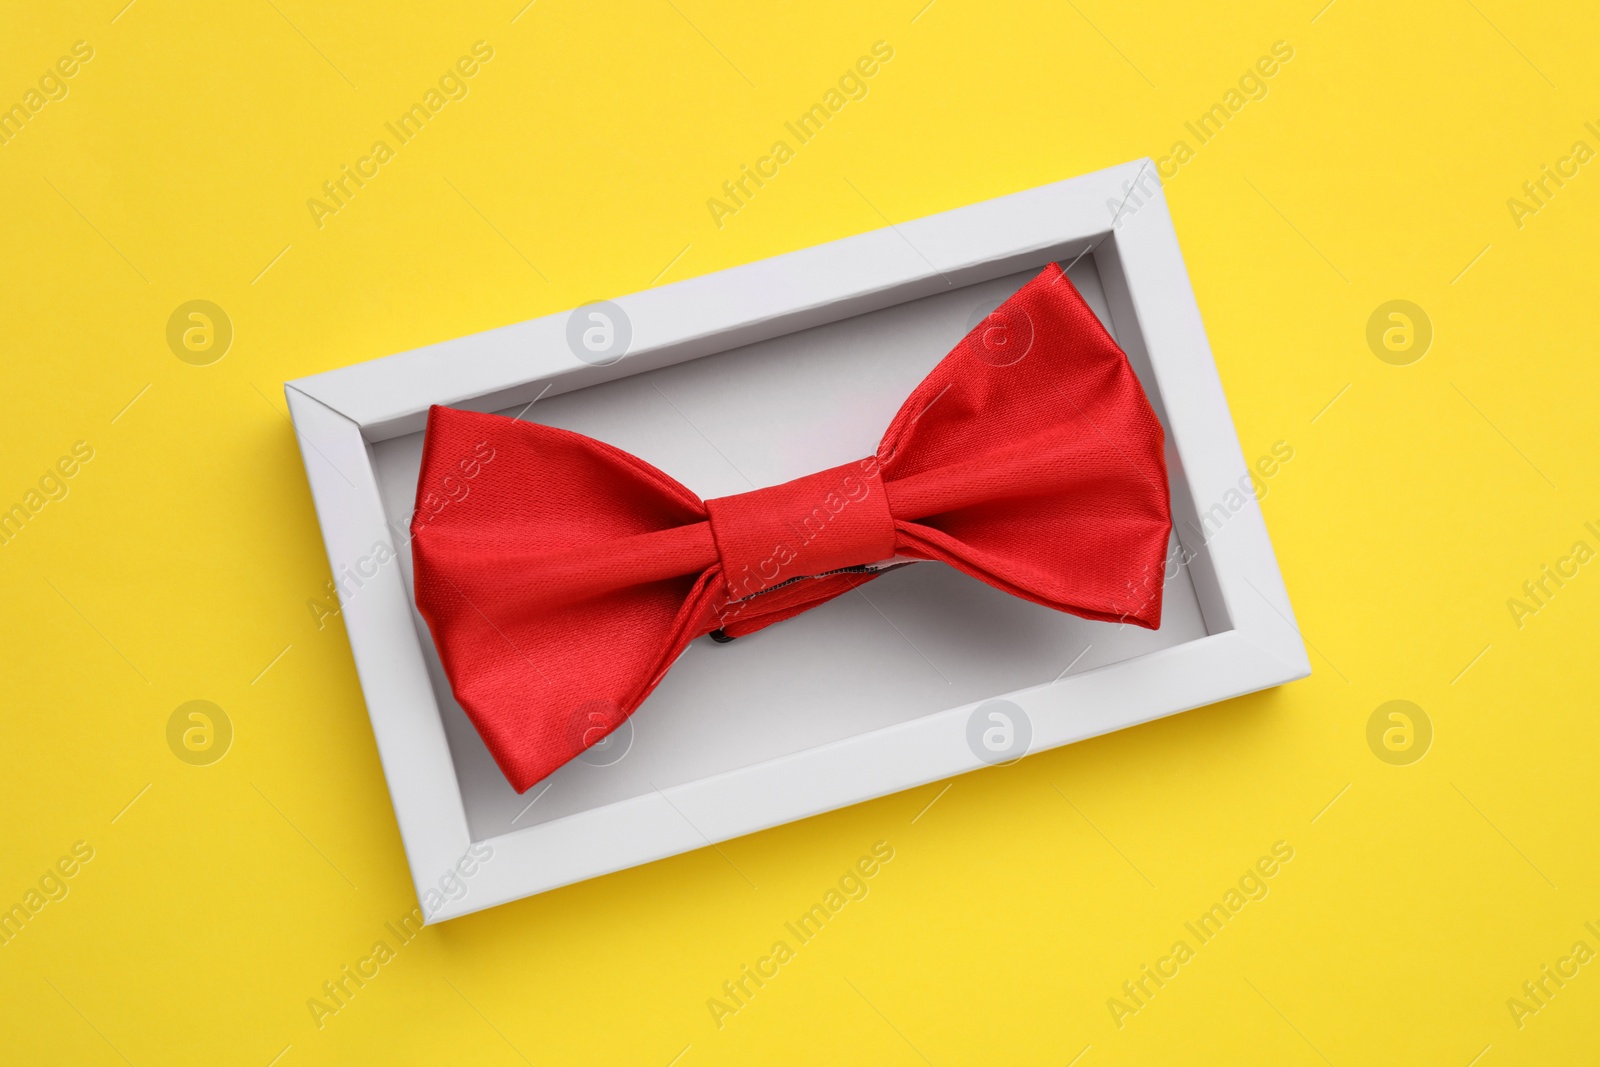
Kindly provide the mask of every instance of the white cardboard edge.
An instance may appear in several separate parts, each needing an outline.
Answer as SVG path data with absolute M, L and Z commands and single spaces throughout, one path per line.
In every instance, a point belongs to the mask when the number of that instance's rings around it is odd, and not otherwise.
M 627 359 L 604 369 L 581 363 L 566 348 L 565 312 L 288 382 L 286 394 L 333 570 L 396 540 L 385 521 L 368 443 L 420 429 L 430 403 L 491 410 L 690 359 L 1040 265 L 1043 252 L 1066 258 L 1094 248 L 1119 336 L 1132 339 L 1130 359 L 1148 361 L 1167 428 L 1179 541 L 1199 550 L 1199 538 L 1181 523 L 1219 502 L 1248 475 L 1162 192 L 1127 191 L 1155 170 L 1147 159 L 616 299 L 636 328 Z M 476 868 L 464 896 L 424 913 L 434 922 L 984 767 L 964 741 L 969 705 L 488 839 L 494 857 Z M 1001 697 L 1019 704 L 1032 720 L 1036 752 L 1305 677 L 1311 671 L 1256 499 L 1247 492 L 1244 503 L 1204 544 L 1192 572 L 1208 621 L 1232 627 L 1211 636 Z M 419 901 L 455 867 L 472 842 L 456 776 L 399 568 L 386 566 L 351 595 L 341 594 L 342 612 Z
M 1163 400 L 1171 447 L 1175 449 L 1195 510 L 1202 513 L 1248 482 L 1249 475 L 1164 196 L 1156 196 L 1118 227 L 1108 256 L 1099 261 L 1122 269 L 1101 272 L 1115 276 L 1114 289 L 1124 281 L 1138 326 L 1121 332 L 1142 342 Z M 1234 629 L 1307 676 L 1310 666 L 1255 493 L 1243 492 L 1244 504 L 1204 546 Z M 1178 530 L 1180 540 L 1192 544 L 1196 527 Z
M 387 566 L 348 596 L 340 583 L 341 610 L 391 796 L 420 901 L 425 888 L 418 869 L 436 872 L 426 884 L 432 884 L 471 844 L 467 820 L 445 732 L 412 619 L 409 598 L 398 566 Z M 385 521 L 369 448 L 356 424 L 290 384 L 285 391 L 331 565 L 368 556 L 375 542 L 395 543 Z

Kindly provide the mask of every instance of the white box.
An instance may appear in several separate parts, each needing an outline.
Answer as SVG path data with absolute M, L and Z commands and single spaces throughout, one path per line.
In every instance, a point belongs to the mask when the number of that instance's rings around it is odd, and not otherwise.
M 1250 482 L 1153 164 L 1144 160 L 617 299 L 612 312 L 632 328 L 626 356 L 603 367 L 573 355 L 566 312 L 293 381 L 285 386 L 371 720 L 419 899 L 433 922 L 996 763 L 996 756 L 973 742 L 1001 710 L 1024 739 L 1000 755 L 1042 750 L 1307 676 L 1309 665 Z M 773 484 L 868 455 L 908 392 L 980 317 L 1051 261 L 1060 261 L 1128 355 L 1165 427 L 1175 529 L 1159 631 L 1087 621 L 1013 598 L 935 562 L 906 567 L 796 618 L 725 646 L 698 639 L 600 756 L 571 763 L 521 797 L 511 790 L 450 692 L 425 625 L 413 606 L 407 535 L 427 409 L 433 403 L 521 416 L 593 435 L 653 462 L 706 499 Z

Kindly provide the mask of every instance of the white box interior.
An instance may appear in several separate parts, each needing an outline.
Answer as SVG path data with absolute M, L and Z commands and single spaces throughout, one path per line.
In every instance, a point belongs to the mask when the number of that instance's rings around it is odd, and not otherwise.
M 512 791 L 451 693 L 424 622 L 412 609 L 447 736 L 472 839 L 486 839 L 741 768 L 1195 640 L 1230 628 L 1168 435 L 1176 536 L 1196 557 L 1184 568 L 1170 554 L 1161 630 L 1090 621 L 1019 600 L 936 562 L 894 570 L 852 594 L 727 645 L 697 639 L 632 719 L 633 738 L 625 756 L 607 766 L 574 761 L 522 796 Z M 587 434 L 639 455 L 707 499 L 774 484 L 869 455 L 906 395 L 980 318 L 1037 273 L 1035 268 L 654 370 L 547 397 L 526 410 L 523 418 Z M 397 535 L 410 522 L 423 435 L 415 430 L 369 444 L 384 510 Z M 1113 315 L 1119 278 L 1101 276 L 1092 253 L 1075 262 L 1069 274 L 1091 306 L 1126 350 L 1164 424 L 1165 416 L 1132 315 Z M 399 554 L 408 595 L 412 581 L 409 549 Z

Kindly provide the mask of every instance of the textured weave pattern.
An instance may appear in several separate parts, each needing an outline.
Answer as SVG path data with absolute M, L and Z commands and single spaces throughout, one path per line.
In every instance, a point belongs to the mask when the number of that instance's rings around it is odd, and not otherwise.
M 783 485 L 704 502 L 674 479 L 634 456 L 583 435 L 498 416 L 435 407 L 430 411 L 412 528 L 416 596 L 455 694 L 513 787 L 523 792 L 608 733 L 643 702 L 690 640 L 716 630 L 735 638 L 793 616 L 876 577 L 862 567 L 895 557 L 940 561 L 1018 597 L 1088 618 L 1158 627 L 1170 511 L 1161 428 L 1124 355 L 1059 267 L 1052 264 L 964 338 L 907 399 L 871 457 Z

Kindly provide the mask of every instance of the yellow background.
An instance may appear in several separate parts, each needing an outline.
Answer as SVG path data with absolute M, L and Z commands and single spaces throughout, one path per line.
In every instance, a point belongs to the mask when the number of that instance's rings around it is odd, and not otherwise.
M 1506 202 L 1600 123 L 1595 16 L 1584 5 L 1351 0 L 1205 5 L 722 2 L 345 4 L 96 0 L 6 7 L 0 22 L 0 104 L 19 99 L 79 39 L 95 55 L 0 153 L 0 508 L 16 504 L 79 439 L 95 456 L 0 554 L 4 730 L 0 757 L 0 906 L 17 901 L 80 839 L 95 856 L 0 954 L 0 1061 L 73 1064 L 994 1063 L 1557 1064 L 1591 1062 L 1600 1029 L 1600 963 L 1590 963 L 1519 1029 L 1505 1003 L 1600 924 L 1595 705 L 1600 566 L 1588 565 L 1519 628 L 1506 604 L 1597 525 L 1595 295 L 1600 164 L 1589 163 L 1519 228 Z M 1262 505 L 1316 673 L 1292 685 L 742 839 L 429 928 L 319 1030 L 305 1004 L 415 902 L 343 628 L 307 610 L 330 575 L 280 388 L 282 381 L 877 227 L 1168 150 L 1280 39 L 1295 55 L 1166 188 L 1246 458 L 1293 445 Z M 704 203 L 880 39 L 896 50 L 869 89 L 719 230 Z M 469 88 L 319 230 L 305 205 L 478 39 L 496 50 Z M 879 839 L 896 850 L 871 887 L 719 1030 L 706 1004 Z M 1296 850 L 1269 888 L 1119 1029 L 1107 1003 L 1280 839 Z M 1365 343 L 1368 316 L 1390 299 L 1414 300 L 1434 323 L 1432 349 L 1409 367 L 1382 363 Z M 236 337 L 219 363 L 189 366 L 166 346 L 168 315 L 197 297 L 225 308 Z M 236 736 L 220 763 L 190 767 L 167 747 L 167 718 L 192 698 L 224 707 Z M 1367 747 L 1368 716 L 1391 698 L 1416 702 L 1435 730 L 1424 759 L 1394 767 Z

